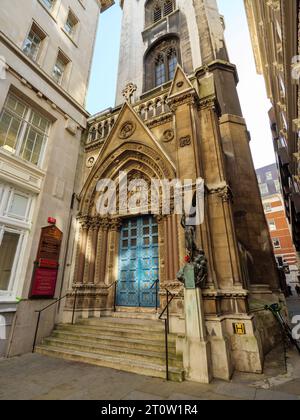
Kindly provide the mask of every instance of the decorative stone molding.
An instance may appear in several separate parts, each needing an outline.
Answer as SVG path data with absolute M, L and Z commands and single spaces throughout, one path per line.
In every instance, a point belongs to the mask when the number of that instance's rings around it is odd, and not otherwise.
M 194 90 L 191 90 L 188 92 L 169 99 L 168 102 L 169 108 L 170 106 L 171 111 L 176 112 L 177 108 L 185 104 L 196 104 L 198 103 L 198 99 Z
M 127 139 L 133 135 L 136 129 L 136 127 L 135 123 L 131 121 L 126 121 L 122 126 L 119 133 L 119 138 L 125 140 L 123 139 Z
M 223 202 L 229 202 L 233 200 L 233 194 L 231 189 L 229 185 L 226 184 L 226 185 L 211 189 L 207 188 L 208 194 L 213 195 L 217 195 L 221 198 Z
M 95 162 L 95 158 L 93 157 L 89 157 L 91 158 L 88 158 L 86 162 L 86 166 L 87 168 L 91 168 L 93 167 Z
M 131 99 L 135 91 L 136 93 L 137 89 L 137 85 L 131 82 L 129 82 L 125 87 L 123 91 L 122 92 L 123 97 L 129 102 L 131 102 Z
M 191 136 L 189 135 L 181 138 L 180 137 L 179 144 L 181 148 L 185 147 L 190 146 L 192 142 L 191 140 Z
M 165 143 L 171 142 L 174 138 L 175 137 L 174 130 L 172 129 L 169 129 L 165 130 L 162 137 L 162 141 Z

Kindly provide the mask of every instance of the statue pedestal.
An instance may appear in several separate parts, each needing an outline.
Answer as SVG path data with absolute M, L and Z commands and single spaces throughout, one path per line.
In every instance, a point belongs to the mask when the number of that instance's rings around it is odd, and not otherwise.
M 186 374 L 188 380 L 203 383 L 211 383 L 212 377 L 211 348 L 206 336 L 206 332 L 202 296 L 201 289 L 195 287 L 195 277 L 194 266 L 191 264 L 187 264 L 184 269 L 185 285 L 184 297 L 185 305 L 185 322 L 186 332 L 184 357 L 185 361 Z

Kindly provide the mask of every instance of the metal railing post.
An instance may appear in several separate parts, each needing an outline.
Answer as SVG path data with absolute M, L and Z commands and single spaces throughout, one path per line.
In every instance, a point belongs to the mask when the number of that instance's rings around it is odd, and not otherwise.
M 165 345 L 166 363 L 166 380 L 169 381 L 169 368 L 168 351 L 168 325 L 167 327 L 168 322 L 166 318 L 165 321 Z
M 117 292 L 117 282 L 115 282 L 115 286 L 114 297 L 114 314 L 116 311 L 116 306 Z
M 38 333 L 40 320 L 41 314 L 40 310 L 38 313 L 38 317 L 37 322 L 35 333 L 33 345 L 32 352 L 33 354 L 35 351 L 36 344 Z
M 72 325 L 74 325 L 75 312 L 77 304 L 77 289 L 75 289 L 75 293 L 73 306 L 72 321 Z
M 156 280 L 156 313 L 158 309 L 158 280 Z
M 169 292 L 167 289 L 167 331 L 169 335 L 169 329 L 170 331 L 169 326 Z

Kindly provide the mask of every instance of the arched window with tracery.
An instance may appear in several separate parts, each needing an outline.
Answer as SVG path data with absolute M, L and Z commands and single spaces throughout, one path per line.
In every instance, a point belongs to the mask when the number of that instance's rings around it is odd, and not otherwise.
M 145 91 L 152 89 L 152 88 L 160 86 L 174 78 L 176 68 L 178 63 L 180 63 L 180 49 L 179 40 L 176 35 L 171 37 L 164 39 L 160 42 L 155 44 L 148 52 L 145 57 Z
M 171 47 L 167 53 L 167 59 L 168 71 L 168 75 L 170 80 L 174 78 L 176 68 L 178 61 L 177 56 L 177 52 L 176 48 Z
M 171 14 L 176 8 L 176 0 L 149 0 L 146 4 L 145 8 L 146 18 L 145 20 L 146 26 L 150 26 L 154 23 L 158 22 L 165 17 Z

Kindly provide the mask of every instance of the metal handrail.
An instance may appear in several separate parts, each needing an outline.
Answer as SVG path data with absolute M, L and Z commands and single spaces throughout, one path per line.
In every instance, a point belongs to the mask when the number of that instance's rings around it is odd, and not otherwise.
M 160 315 L 158 320 L 162 320 L 162 318 L 166 311 L 167 311 L 167 316 L 164 320 L 165 326 L 165 346 L 166 364 L 166 380 L 169 381 L 169 359 L 168 340 L 168 335 L 170 330 L 169 321 L 169 306 L 175 297 L 177 295 L 172 294 L 168 289 L 165 289 L 167 293 L 167 303 L 164 309 Z M 171 295 L 171 299 L 169 301 L 169 299 L 170 294 Z
M 117 289 L 117 285 L 119 281 L 117 280 L 115 281 L 111 284 L 110 283 L 109 287 L 106 289 L 109 290 L 114 286 L 114 314 L 116 311 L 116 305 Z
M 36 344 L 38 333 L 40 322 L 41 314 L 45 311 L 51 307 L 55 305 L 64 299 L 70 294 L 68 293 L 62 297 L 58 299 L 57 299 L 53 302 L 40 310 L 36 310 L 35 313 L 38 313 L 38 315 L 36 327 L 33 344 L 32 351 L 33 354 L 35 351 Z M 77 299 L 77 294 L 78 290 L 76 288 L 75 291 L 71 294 L 72 296 L 74 292 L 75 294 L 73 307 L 72 320 L 72 324 L 74 324 L 74 315 L 76 307 Z
M 150 288 L 150 290 L 153 289 L 153 288 L 155 284 L 156 294 L 156 313 L 158 309 L 158 286 L 160 281 L 159 280 L 158 278 L 157 280 L 155 280 Z

